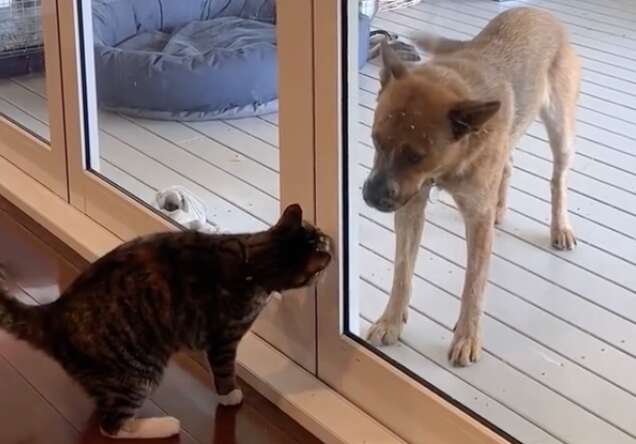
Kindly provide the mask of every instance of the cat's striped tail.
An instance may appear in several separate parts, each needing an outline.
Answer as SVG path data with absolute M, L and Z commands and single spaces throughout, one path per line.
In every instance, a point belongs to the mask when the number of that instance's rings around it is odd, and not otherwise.
M 39 348 L 43 348 L 44 342 L 44 332 L 42 320 L 42 307 L 30 306 L 24 304 L 10 296 L 8 290 L 8 276 L 5 268 L 0 263 L 0 329 L 4 330 L 18 338 L 27 341 L 32 345 Z
M 431 54 L 447 54 L 464 48 L 471 41 L 463 41 L 450 39 L 425 32 L 416 32 L 409 36 L 410 38 L 417 46 Z

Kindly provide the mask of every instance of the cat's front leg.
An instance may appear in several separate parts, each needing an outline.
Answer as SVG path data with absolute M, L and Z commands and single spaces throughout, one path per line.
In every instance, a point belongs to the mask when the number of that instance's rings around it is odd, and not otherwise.
M 243 401 L 243 394 L 236 381 L 235 368 L 236 354 L 239 340 L 233 340 L 222 343 L 208 349 L 207 356 L 216 389 L 219 404 L 226 406 L 238 405 Z

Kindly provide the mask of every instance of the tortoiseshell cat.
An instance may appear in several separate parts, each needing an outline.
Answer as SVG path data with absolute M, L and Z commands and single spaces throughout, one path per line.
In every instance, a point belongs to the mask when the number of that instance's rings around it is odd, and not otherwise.
M 235 358 L 238 344 L 267 302 L 271 293 L 309 285 L 331 260 L 329 239 L 317 229 L 302 221 L 302 210 L 297 204 L 287 208 L 276 225 L 264 232 L 236 235 L 217 235 L 194 232 L 164 233 L 138 239 L 122 245 L 98 260 L 76 279 L 58 300 L 48 305 L 31 307 L 10 298 L 5 290 L 0 290 L 0 327 L 40 349 L 58 361 L 95 401 L 101 429 L 105 435 L 117 438 L 160 438 L 179 433 L 180 423 L 174 417 L 135 419 L 134 414 L 160 380 L 171 355 L 182 348 L 206 351 L 220 403 L 228 406 L 242 402 L 242 394 L 235 381 Z

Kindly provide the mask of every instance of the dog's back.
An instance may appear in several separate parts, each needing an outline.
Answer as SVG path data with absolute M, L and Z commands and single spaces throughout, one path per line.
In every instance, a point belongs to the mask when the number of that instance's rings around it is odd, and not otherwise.
M 548 12 L 533 8 L 521 7 L 511 9 L 497 16 L 473 39 L 469 41 L 452 40 L 423 33 L 414 36 L 414 41 L 421 47 L 434 55 L 431 64 L 445 67 L 457 72 L 474 92 L 503 91 L 509 86 L 513 93 L 513 104 L 515 115 L 512 129 L 512 133 L 522 133 L 537 113 L 540 107 L 550 100 L 550 95 L 555 88 L 554 84 L 563 81 L 573 81 L 577 83 L 580 69 L 578 60 L 569 44 L 567 30 L 557 19 Z M 569 78 L 563 79 L 557 78 L 564 76 Z

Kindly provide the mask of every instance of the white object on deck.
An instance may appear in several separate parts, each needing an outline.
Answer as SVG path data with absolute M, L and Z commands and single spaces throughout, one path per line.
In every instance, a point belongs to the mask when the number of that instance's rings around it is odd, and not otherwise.
M 157 193 L 154 206 L 162 212 L 186 228 L 211 233 L 218 233 L 220 228 L 207 222 L 206 209 L 205 205 L 199 198 L 186 188 L 179 186 L 174 186 Z

